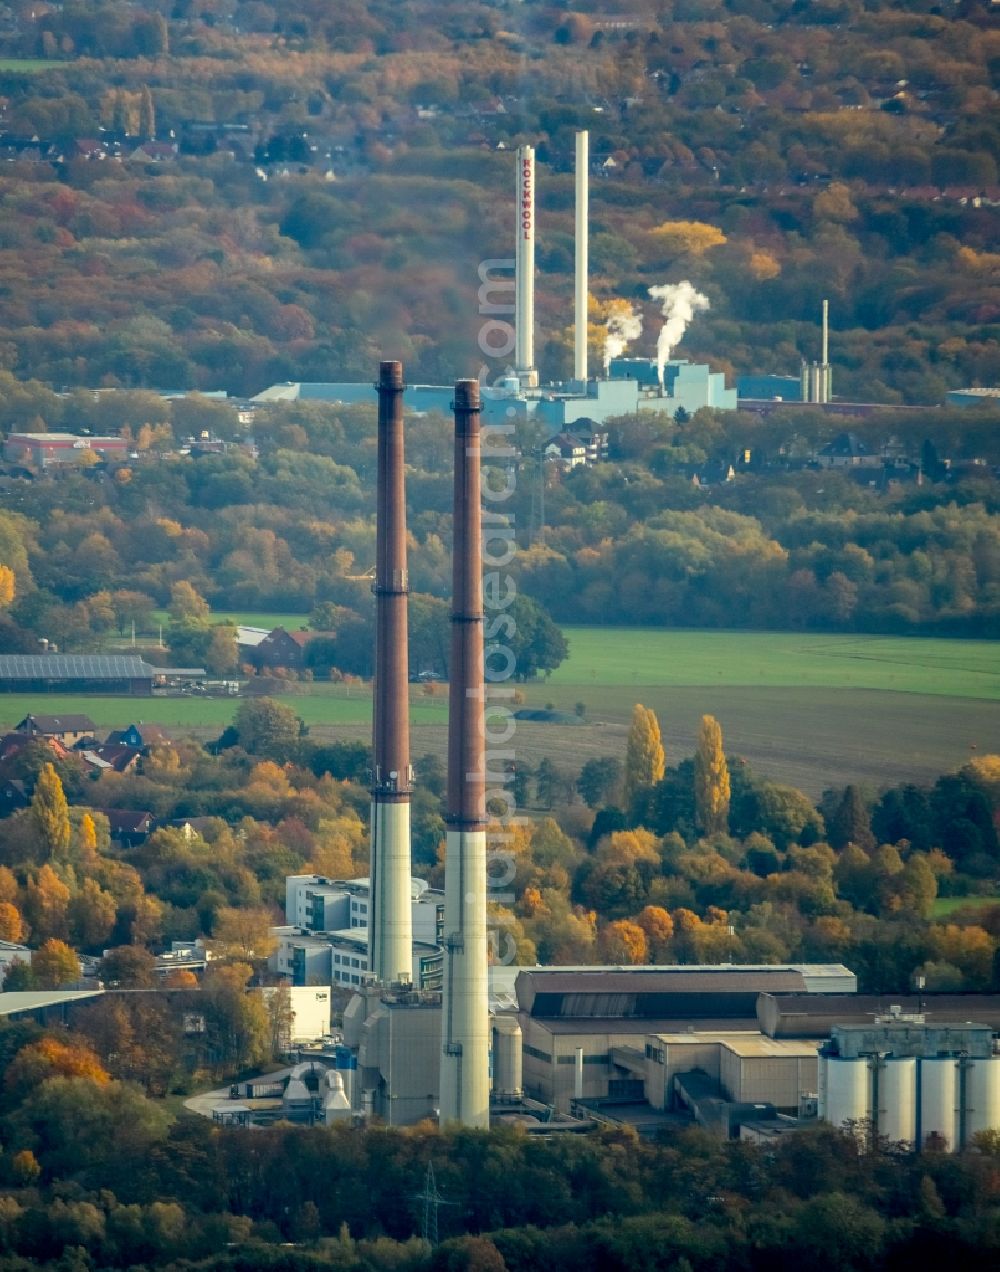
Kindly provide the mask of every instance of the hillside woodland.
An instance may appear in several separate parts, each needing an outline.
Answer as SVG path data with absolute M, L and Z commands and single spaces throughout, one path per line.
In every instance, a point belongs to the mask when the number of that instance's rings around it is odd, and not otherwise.
M 850 399 L 938 403 L 948 387 L 1000 380 L 994 326 L 1000 313 L 997 85 L 1000 39 L 989 0 L 940 5 L 923 0 L 606 0 L 574 6 L 537 3 L 301 3 L 292 10 L 255 0 L 7 5 L 0 8 L 0 289 L 0 367 L 54 385 L 221 389 L 246 395 L 280 380 L 367 379 L 380 352 L 402 356 L 414 381 L 445 382 L 479 371 L 478 263 L 512 254 L 514 145 L 535 143 L 539 158 L 539 359 L 543 377 L 570 372 L 573 130 L 590 128 L 594 169 L 591 254 L 595 322 L 612 299 L 627 299 L 646 311 L 645 352 L 656 332 L 647 287 L 689 277 L 712 302 L 688 335 L 682 351 L 728 372 L 797 372 L 800 357 L 817 358 L 820 298 L 831 298 L 837 392 Z
M 522 675 L 544 673 L 565 657 L 565 643 L 550 622 L 893 632 L 906 634 L 995 636 L 1000 610 L 1000 541 L 996 524 L 998 433 L 990 412 L 936 409 L 853 420 L 858 435 L 887 465 L 854 473 L 819 467 L 814 457 L 845 423 L 790 408 L 763 421 L 749 414 L 700 412 L 685 422 L 646 416 L 612 425 L 609 461 L 564 472 L 548 462 L 542 472 L 528 437 L 507 484 L 515 491 L 505 505 L 518 550 L 509 568 L 518 588 L 516 661 Z M 136 448 L 124 462 L 71 465 L 42 475 L 13 464 L 0 479 L 0 559 L 6 570 L 0 596 L 0 651 L 32 651 L 42 636 L 65 651 L 100 649 L 137 631 L 161 662 L 233 674 L 242 663 L 233 629 L 212 621 L 210 608 L 298 614 L 313 635 L 304 652 L 308 676 L 370 675 L 373 640 L 369 570 L 374 560 L 375 410 L 291 402 L 256 410 L 251 451 L 233 406 L 195 396 L 171 403 L 144 391 L 58 396 L 39 384 L 0 376 L 0 421 L 8 429 L 70 426 L 129 435 Z M 445 675 L 451 561 L 450 424 L 429 415 L 407 424 L 412 670 Z M 199 454 L 194 438 L 206 431 L 236 440 L 223 454 Z M 706 465 L 730 471 L 730 480 L 694 481 Z
M 505 1131 L 442 1134 L 423 1126 L 406 1133 L 277 1127 L 226 1131 L 196 1117 L 173 1119 L 133 1087 L 108 1078 L 91 1055 L 88 1076 L 50 1075 L 32 1090 L 5 1093 L 3 1127 L 11 1145 L 0 1232 L 6 1265 L 12 1269 L 160 1268 L 186 1272 L 337 1269 L 347 1272 L 532 1272 L 541 1267 L 602 1272 L 638 1267 L 714 1272 L 811 1265 L 824 1272 L 903 1268 L 935 1256 L 988 1260 L 996 1250 L 996 1143 L 986 1135 L 977 1153 L 860 1154 L 849 1136 L 824 1127 L 786 1138 L 768 1152 L 739 1143 L 723 1144 L 695 1132 L 673 1132 L 655 1145 L 621 1129 L 541 1138 Z M 440 1190 L 438 1246 L 421 1238 L 429 1164 Z M 23 1055 L 42 1044 L 7 1030 L 2 1045 Z

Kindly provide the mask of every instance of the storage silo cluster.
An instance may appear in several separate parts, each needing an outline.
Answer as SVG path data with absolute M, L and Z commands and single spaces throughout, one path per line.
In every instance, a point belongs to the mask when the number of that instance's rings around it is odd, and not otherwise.
M 898 1010 L 867 1025 L 835 1026 L 829 1043 L 821 1052 L 818 1073 L 820 1117 L 836 1126 L 846 1127 L 873 1141 L 921 1148 L 931 1145 L 943 1151 L 958 1151 L 971 1145 L 978 1133 L 1000 1127 L 1000 1059 L 989 1024 L 929 1025 L 922 1015 L 905 1015 Z

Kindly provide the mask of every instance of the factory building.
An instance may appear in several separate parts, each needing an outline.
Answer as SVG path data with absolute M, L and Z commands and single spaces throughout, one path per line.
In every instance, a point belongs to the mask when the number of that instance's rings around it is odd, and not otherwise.
M 155 685 L 178 673 L 155 667 L 135 655 L 94 655 L 48 653 L 38 654 L 0 654 L 0 692 L 41 694 L 48 693 L 96 693 L 136 696 L 152 696 Z
M 279 942 L 269 964 L 273 971 L 290 979 L 293 985 L 329 984 L 357 989 L 374 976 L 370 953 L 371 886 L 368 878 L 339 880 L 313 874 L 286 876 L 285 925 L 272 929 Z M 444 894 L 419 879 L 410 879 L 411 963 L 409 971 L 414 985 L 422 989 L 438 989 L 441 985 Z
M 331 1027 L 331 991 L 327 984 L 305 987 L 288 987 L 287 992 L 288 1017 L 285 1023 L 281 1043 L 286 1050 L 294 1045 L 316 1041 L 329 1035 Z M 269 1003 L 278 991 L 277 987 L 269 986 L 260 991 L 264 1001 Z
M 371 899 L 370 880 L 366 877 L 347 880 L 333 879 L 314 874 L 286 876 L 285 922 L 289 925 L 311 933 L 368 928 Z M 413 938 L 426 943 L 439 944 L 443 925 L 443 892 L 430 888 L 425 880 L 412 878 L 410 882 L 410 900 Z
M 856 991 L 856 976 L 840 964 L 828 965 L 532 968 L 522 971 L 516 982 L 518 1020 L 523 1038 L 523 1085 L 527 1094 L 567 1112 L 575 1099 L 647 1099 L 655 1108 L 663 1105 L 644 1094 L 647 1073 L 645 1050 L 648 1038 L 694 1030 L 709 1037 L 715 1047 L 719 1036 L 743 1035 L 752 1040 L 762 1037 L 757 1018 L 757 1002 L 762 993 L 808 995 L 831 991 L 839 996 Z
M 479 385 L 478 412 L 483 426 L 533 419 L 549 427 L 550 436 L 581 420 L 600 426 L 613 418 L 646 412 L 693 413 L 704 407 L 729 411 L 737 408 L 737 390 L 726 388 L 724 376 L 705 365 L 669 358 L 610 358 L 605 378 L 589 376 L 587 363 L 588 245 L 588 135 L 581 131 L 576 138 L 574 316 L 574 380 L 540 385 L 534 360 L 535 212 L 536 164 L 531 146 L 521 146 L 516 153 L 515 197 L 516 217 L 513 290 L 515 302 L 510 306 L 488 302 L 483 312 L 493 314 L 513 310 L 513 329 L 506 323 L 493 324 L 508 333 L 513 365 L 492 384 Z M 260 405 L 283 401 L 324 401 L 351 405 L 371 402 L 371 384 L 355 382 L 304 383 L 286 382 L 268 387 L 251 400 Z M 397 400 L 411 412 L 450 412 L 455 395 L 451 385 L 403 385 L 400 377 Z M 482 275 L 481 301 L 490 294 L 506 297 L 512 282 L 489 273 Z
M 560 382 L 525 389 L 515 375 L 503 377 L 494 385 L 482 385 L 481 402 L 483 425 L 506 423 L 520 419 L 535 419 L 557 430 L 581 420 L 602 424 L 613 418 L 648 412 L 664 412 L 673 416 L 681 407 L 689 415 L 704 407 L 733 411 L 738 405 L 736 389 L 726 388 L 724 374 L 711 371 L 708 366 L 677 358 L 666 363 L 663 391 L 658 384 L 656 359 L 624 358 L 612 360 L 609 379 L 590 379 L 583 388 L 574 382 Z M 357 382 L 291 383 L 272 385 L 253 398 L 256 403 L 308 400 L 354 405 L 371 401 L 371 385 Z M 404 407 L 415 413 L 449 412 L 454 390 L 450 386 L 410 385 L 403 390 Z
M 1000 387 L 972 387 L 947 391 L 945 401 L 946 405 L 953 406 L 991 408 L 995 411 L 1000 410 Z
M 277 940 L 277 947 L 269 960 L 269 968 L 278 975 L 288 978 L 293 986 L 328 985 L 357 990 L 372 978 L 369 949 L 369 933 L 367 927 L 320 933 L 309 933 L 287 925 L 271 929 Z M 442 973 L 442 951 L 439 945 L 414 940 L 412 947 L 410 976 L 413 985 L 426 990 L 440 989 Z
M 955 1024 L 930 1021 L 921 1013 L 904 1013 L 898 1006 L 868 1023 L 836 1026 L 819 1057 L 818 1081 L 819 1115 L 828 1122 L 851 1129 L 877 1143 L 884 1141 L 910 1148 L 934 1147 L 941 1151 L 957 1151 L 972 1145 L 976 1133 L 1000 1128 L 1000 1047 L 989 1024 L 967 1023 Z
M 791 376 L 775 374 L 745 374 L 737 377 L 736 391 L 740 405 L 747 401 L 768 401 L 797 403 L 803 401 L 802 383 L 801 376 Z
M 676 1078 L 694 1071 L 707 1075 L 718 1085 L 726 1100 L 741 1105 L 768 1104 L 783 1113 L 798 1116 L 804 1098 L 817 1090 L 817 1043 L 801 1040 L 774 1040 L 755 1033 L 699 1032 L 668 1033 L 648 1035 L 644 1052 L 644 1095 L 654 1108 L 667 1109 L 676 1106 L 679 1093 L 675 1084 Z
M 62 465 L 79 464 L 84 453 L 93 454 L 96 462 L 111 459 L 125 460 L 129 453 L 130 443 L 121 437 L 78 436 L 74 434 L 53 432 L 43 433 L 12 432 L 4 442 L 4 459 L 8 462 L 28 465 L 41 469 Z
M 702 407 L 724 410 L 737 409 L 737 391 L 726 387 L 724 374 L 710 371 L 707 365 L 691 363 L 684 359 L 671 359 L 664 364 L 662 391 L 659 382 L 659 373 L 656 359 L 618 357 L 610 361 L 610 383 L 635 380 L 640 388 L 636 411 L 651 410 L 666 411 L 673 415 L 681 407 L 689 416 Z M 608 382 L 596 381 L 597 385 Z
M 440 995 L 425 993 L 405 986 L 385 987 L 373 985 L 352 999 L 344 1013 L 344 1044 L 357 1056 L 355 1107 L 394 1126 L 411 1125 L 437 1115 L 439 1100 L 439 1070 L 442 1041 Z
M 958 1025 L 974 1020 L 989 1026 L 995 1034 L 1000 1034 L 1000 994 L 960 993 L 943 993 L 883 996 L 844 993 L 831 987 L 831 992 L 822 991 L 805 994 L 764 992 L 757 998 L 756 1015 L 761 1032 L 772 1038 L 829 1038 L 835 1026 L 861 1026 L 886 1013 L 892 1008 L 908 1016 L 925 1015 L 938 1024 Z

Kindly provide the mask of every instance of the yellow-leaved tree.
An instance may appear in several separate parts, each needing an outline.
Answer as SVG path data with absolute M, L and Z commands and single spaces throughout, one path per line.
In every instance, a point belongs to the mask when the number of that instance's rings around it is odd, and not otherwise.
M 695 810 L 698 829 L 705 835 L 722 834 L 728 831 L 730 799 L 730 777 L 723 747 L 721 728 L 713 716 L 705 714 L 702 718 L 694 761 Z
M 651 233 L 656 243 L 672 255 L 685 255 L 700 257 L 713 248 L 727 243 L 726 235 L 716 226 L 698 221 L 665 221 L 653 229 Z
M 662 780 L 665 770 L 665 755 L 658 721 L 655 712 L 640 704 L 635 704 L 627 740 L 624 780 L 624 799 L 626 808 L 630 807 L 635 794 L 641 789 L 650 787 Z
M 47 857 L 56 860 L 65 860 L 68 855 L 71 841 L 71 826 L 67 802 L 61 781 L 52 764 L 47 762 L 39 773 L 31 803 L 30 811 Z
M 13 602 L 16 594 L 16 577 L 14 572 L 7 564 L 0 564 L 0 609 L 8 609 Z
M 41 989 L 56 989 L 71 985 L 79 980 L 81 972 L 79 959 L 74 951 L 64 942 L 58 939 L 50 938 L 34 953 L 31 964 L 32 981 L 35 987 Z

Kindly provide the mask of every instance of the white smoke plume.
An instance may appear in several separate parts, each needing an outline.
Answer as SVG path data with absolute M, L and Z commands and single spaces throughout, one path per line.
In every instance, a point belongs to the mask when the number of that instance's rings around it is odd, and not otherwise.
M 680 341 L 696 312 L 709 309 L 710 305 L 708 298 L 697 291 L 687 279 L 675 284 L 658 285 L 649 288 L 649 295 L 660 304 L 664 320 L 659 333 L 657 343 L 657 356 L 658 378 L 662 387 L 665 365 L 672 351 Z
M 642 331 L 642 316 L 629 304 L 623 303 L 624 307 L 607 318 L 604 346 L 604 369 L 607 374 L 612 359 L 621 356 L 628 345 L 638 339 Z

